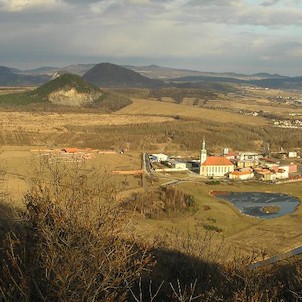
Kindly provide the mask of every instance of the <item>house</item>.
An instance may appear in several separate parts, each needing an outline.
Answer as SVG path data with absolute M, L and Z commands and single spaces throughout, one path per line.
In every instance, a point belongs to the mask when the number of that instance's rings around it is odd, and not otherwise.
M 280 168 L 276 173 L 276 178 L 279 179 L 287 179 L 289 176 L 288 170 L 282 169 Z
M 203 140 L 202 149 L 200 153 L 200 175 L 208 177 L 223 177 L 227 174 L 234 171 L 234 166 L 231 162 L 230 160 L 223 156 L 207 156 L 207 152 L 205 144 L 205 140 Z
M 257 168 L 256 170 L 255 168 L 255 177 L 260 180 L 267 181 L 275 181 L 277 179 L 277 175 L 275 171 L 271 171 L 268 169 Z
M 233 151 L 228 149 L 229 148 L 224 148 L 223 151 L 223 156 L 231 160 L 235 160 L 239 155 L 239 154 Z
M 69 147 L 67 148 L 62 149 L 63 152 L 68 153 L 74 153 L 72 154 L 77 153 L 83 151 L 77 148 Z
M 291 163 L 289 165 L 289 173 L 297 173 L 298 169 L 297 164 Z
M 251 152 L 240 152 L 239 155 L 237 163 L 237 167 L 240 168 L 252 167 L 256 167 L 259 163 L 259 156 L 257 153 Z
M 254 177 L 254 173 L 250 171 L 236 171 L 238 170 L 234 171 L 230 173 L 229 174 L 229 179 L 234 180 L 245 180 L 252 179 Z
M 297 152 L 293 151 L 289 151 L 291 152 L 288 152 L 288 158 L 296 158 L 297 156 Z
M 228 153 L 224 155 L 225 157 L 231 160 L 234 160 L 238 158 L 239 154 L 235 152 L 231 151 L 228 152 Z
M 263 166 L 267 167 L 271 169 L 278 169 L 279 165 L 280 162 L 277 161 L 271 158 L 267 157 L 263 157 L 259 159 L 259 163 Z

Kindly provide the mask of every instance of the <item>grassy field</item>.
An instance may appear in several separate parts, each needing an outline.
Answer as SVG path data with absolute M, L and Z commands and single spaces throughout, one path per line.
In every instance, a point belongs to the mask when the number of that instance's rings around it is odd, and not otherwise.
M 63 113 L 49 112 L 51 113 L 20 112 L 14 111 L 16 112 L 0 112 L 0 122 L 1 130 L 4 131 L 21 130 L 31 132 L 45 132 L 49 133 L 54 132 L 64 132 L 69 131 L 65 127 L 66 125 L 75 126 L 100 126 L 123 125 L 139 123 L 143 124 L 148 123 L 160 123 L 175 120 L 171 117 L 159 116 L 142 116 L 120 115 L 116 115 L 93 113 Z
M 202 108 L 197 108 L 181 104 L 168 103 L 164 102 L 154 101 L 143 99 L 132 99 L 133 103 L 115 113 L 116 114 L 140 115 L 147 114 L 153 115 L 176 116 L 180 116 L 184 117 L 197 118 L 205 120 L 209 120 L 215 122 L 223 122 L 242 123 L 250 125 L 265 125 L 266 123 L 265 119 L 260 117 L 243 116 L 235 113 L 225 112 L 218 110 L 214 110 Z
M 271 220 L 267 220 L 250 217 L 243 215 L 230 204 L 215 198 L 208 193 L 212 190 L 223 191 L 278 192 L 294 196 L 302 200 L 301 183 L 295 183 L 279 185 L 264 184 L 259 182 L 241 183 L 221 183 L 217 185 L 206 184 L 200 177 L 194 178 L 185 173 L 167 174 L 161 180 L 151 183 L 147 182 L 147 189 L 151 189 L 172 179 L 184 179 L 189 177 L 189 181 L 178 184 L 177 187 L 186 193 L 194 196 L 196 203 L 196 210 L 186 213 L 177 213 L 154 219 L 147 219 L 138 214 L 132 215 L 131 232 L 149 240 L 160 240 L 161 236 L 168 236 L 172 241 L 175 236 L 187 236 L 188 232 L 192 234 L 197 232 L 200 239 L 210 232 L 215 238 L 214 246 L 223 244 L 224 249 L 232 249 L 231 256 L 236 252 L 243 254 L 249 254 L 253 251 L 265 250 L 271 256 L 299 245 L 302 241 L 301 227 L 302 209 L 300 204 L 295 213 Z M 38 177 L 31 174 L 31 165 L 39 160 L 39 153 L 29 151 L 40 147 L 26 146 L 2 146 L 0 156 L 0 161 L 7 171 L 5 186 L 10 195 L 12 205 L 20 208 L 24 206 L 22 200 L 23 195 L 28 189 L 28 180 L 32 177 Z M 141 168 L 141 152 L 129 152 L 124 154 L 96 154 L 95 158 L 86 162 L 86 169 L 95 167 L 105 171 L 107 176 L 116 187 L 122 200 L 133 193 L 143 191 L 141 176 L 133 176 L 115 175 L 110 172 L 114 170 L 135 170 Z
M 23 195 L 28 189 L 28 183 L 31 178 L 39 177 L 32 174 L 32 165 L 37 165 L 40 155 L 44 152 L 32 152 L 33 149 L 37 150 L 40 147 L 28 146 L 4 146 L 1 148 L 0 159 L 0 163 L 6 171 L 6 177 L 5 186 L 6 190 L 10 195 L 11 203 L 18 208 L 24 208 Z M 117 189 L 119 193 L 120 191 L 130 192 L 134 189 L 140 190 L 142 185 L 141 180 L 141 176 L 123 175 L 115 175 L 110 172 L 114 170 L 134 170 L 141 169 L 141 156 L 139 152 L 129 152 L 131 153 L 119 154 L 95 154 L 94 158 L 85 162 L 85 169 L 97 168 L 104 172 Z M 124 194 L 125 197 L 128 194 Z
M 278 218 L 267 220 L 243 215 L 234 207 L 229 203 L 214 197 L 209 194 L 210 190 L 245 192 L 275 192 L 287 194 L 294 196 L 302 200 L 301 183 L 297 183 L 278 185 L 263 184 L 258 182 L 242 183 L 228 183 L 216 185 L 208 185 L 202 182 L 185 182 L 178 185 L 181 190 L 194 196 L 197 206 L 197 212 L 185 215 L 180 214 L 167 218 L 148 220 L 141 219 L 137 226 L 138 231 L 144 236 L 156 238 L 163 232 L 167 235 L 172 236 L 176 233 L 185 235 L 189 232 L 193 235 L 196 231 L 201 238 L 207 234 L 206 226 L 212 229 L 211 233 L 215 236 L 216 244 L 223 244 L 225 249 L 230 248 L 232 257 L 235 251 L 247 255 L 253 252 L 265 251 L 269 255 L 274 255 L 295 247 L 301 245 L 302 237 L 300 226 L 302 215 L 302 208 L 300 204 L 294 213 Z
M 132 96 L 132 104 L 113 114 L 90 113 L 36 112 L 0 111 L 0 141 L 1 145 L 0 162 L 7 170 L 6 186 L 11 198 L 11 203 L 18 208 L 23 206 L 22 197 L 28 188 L 27 181 L 30 176 L 30 168 L 33 160 L 38 160 L 37 153 L 30 152 L 31 149 L 50 147 L 62 148 L 67 147 L 92 148 L 118 150 L 126 146 L 130 151 L 124 154 L 98 154 L 94 159 L 87 161 L 87 167 L 97 167 L 108 171 L 108 177 L 118 188 L 120 198 L 128 197 L 132 192 L 143 191 L 141 176 L 112 175 L 111 170 L 135 170 L 141 168 L 141 152 L 166 152 L 171 155 L 185 155 L 198 157 L 202 137 L 206 136 L 209 152 L 220 152 L 225 147 L 240 151 L 261 151 L 263 142 L 269 142 L 272 150 L 278 151 L 281 146 L 288 149 L 301 148 L 301 130 L 271 128 L 263 117 L 247 116 L 221 110 L 208 109 L 193 105 L 195 98 L 185 98 L 182 104 L 173 103 L 171 98 L 158 101 Z M 302 200 L 301 183 L 278 185 L 269 185 L 256 182 L 246 183 L 222 183 L 218 185 L 210 185 L 198 180 L 178 184 L 179 189 L 195 197 L 196 210 L 188 213 L 177 213 L 155 219 L 147 219 L 138 214 L 133 215 L 132 231 L 144 238 L 152 240 L 160 240 L 160 236 L 175 238 L 175 232 L 185 237 L 186 232 L 198 232 L 199 236 L 206 236 L 208 232 L 215 236 L 217 247 L 223 242 L 225 248 L 237 249 L 247 254 L 254 250 L 259 251 L 264 248 L 270 256 L 301 244 L 302 240 L 301 229 L 302 210 L 300 205 L 294 214 L 271 220 L 264 220 L 242 215 L 229 203 L 216 199 L 208 194 L 211 190 L 234 191 L 268 191 L 286 193 Z M 273 113 L 285 114 L 293 109 L 289 106 L 281 105 L 271 105 L 266 96 L 253 94 L 233 100 L 230 96 L 224 100 L 208 100 L 207 105 L 215 107 L 229 106 L 229 108 L 255 110 L 260 107 Z M 186 174 L 175 174 L 171 176 L 167 174 L 160 180 L 148 184 L 148 189 L 175 178 L 186 179 Z M 142 96 L 147 95 L 147 91 L 143 91 Z

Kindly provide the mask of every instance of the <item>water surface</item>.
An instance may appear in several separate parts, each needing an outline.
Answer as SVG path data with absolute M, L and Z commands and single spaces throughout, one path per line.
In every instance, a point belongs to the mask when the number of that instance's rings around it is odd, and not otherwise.
M 230 202 L 244 214 L 260 218 L 269 219 L 278 217 L 294 212 L 296 208 L 300 203 L 298 199 L 294 197 L 285 194 L 277 193 L 253 192 L 221 192 L 213 192 L 213 195 L 219 198 L 226 200 Z M 262 209 L 267 206 L 276 206 L 281 209 L 276 213 L 265 213 Z

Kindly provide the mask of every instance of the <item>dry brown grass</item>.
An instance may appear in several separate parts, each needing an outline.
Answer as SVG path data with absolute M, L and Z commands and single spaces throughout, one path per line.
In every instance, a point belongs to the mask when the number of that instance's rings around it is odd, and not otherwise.
M 39 149 L 39 147 L 19 146 L 2 146 L 0 156 L 0 161 L 6 169 L 5 186 L 10 194 L 11 199 L 10 204 L 15 207 L 20 208 L 24 208 L 23 196 L 29 188 L 28 183 L 30 179 L 30 167 L 39 160 L 41 152 L 31 152 L 30 149 Z M 110 171 L 117 170 L 132 170 L 141 168 L 141 156 L 139 152 L 130 152 L 121 155 L 117 153 L 113 154 L 95 154 L 94 158 L 86 161 L 86 166 L 90 169 L 97 167 L 101 167 L 107 171 L 110 176 L 111 181 L 119 188 L 119 191 L 124 191 L 123 196 L 127 196 L 134 190 L 140 189 L 141 185 L 141 177 L 130 175 L 113 175 Z
M 262 110 L 269 113 L 283 115 L 283 117 L 287 117 L 289 113 L 294 112 L 298 113 L 302 113 L 302 108 L 293 107 L 286 105 L 282 104 L 278 104 L 270 102 L 264 99 L 245 99 L 240 101 L 236 100 L 231 100 L 225 101 L 217 100 L 209 101 L 207 105 L 218 109 L 220 108 L 239 109 L 244 110 L 257 111 Z
M 234 113 L 202 108 L 196 108 L 192 106 L 188 106 L 181 104 L 167 103 L 158 101 L 154 101 L 143 99 L 132 99 L 133 103 L 115 113 L 115 115 L 123 114 L 134 115 L 153 114 L 151 115 L 180 116 L 193 118 L 197 118 L 219 122 L 223 122 L 242 123 L 253 125 L 265 125 L 266 123 L 265 119 L 260 117 L 256 117 L 246 116 Z
M 68 125 L 88 126 L 91 125 L 123 125 L 141 123 L 159 123 L 173 120 L 173 118 L 160 116 L 143 116 L 119 115 L 84 113 L 46 113 L 40 112 L 36 113 L 24 112 L 0 112 L 0 126 L 2 131 L 9 130 L 9 131 L 18 130 L 38 132 L 67 132 L 67 129 L 63 126 Z

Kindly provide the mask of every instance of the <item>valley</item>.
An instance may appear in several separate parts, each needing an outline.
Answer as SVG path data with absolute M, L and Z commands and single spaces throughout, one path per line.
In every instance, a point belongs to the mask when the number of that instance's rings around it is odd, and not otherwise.
M 72 197 L 68 202 L 76 202 L 81 211 L 86 211 L 84 200 L 94 201 L 94 186 L 102 186 L 100 202 L 105 205 L 108 200 L 122 211 L 122 216 L 126 223 L 119 235 L 124 240 L 135 239 L 139 244 L 152 246 L 155 251 L 171 251 L 227 267 L 235 261 L 246 261 L 250 264 L 288 251 L 301 245 L 302 239 L 301 227 L 302 209 L 300 203 L 293 212 L 273 219 L 263 219 L 243 214 L 229 202 L 213 196 L 212 192 L 249 192 L 286 194 L 302 201 L 301 180 L 302 163 L 301 128 L 288 127 L 301 120 L 302 108 L 300 104 L 291 100 L 298 100 L 302 92 L 295 90 L 270 89 L 231 83 L 220 85 L 216 91 L 215 86 L 179 87 L 131 87 L 97 87 L 87 83 L 77 76 L 63 75 L 43 85 L 29 88 L 9 87 L 1 89 L 0 102 L 0 166 L 4 173 L 1 183 L 5 196 L 2 203 L 3 210 L 0 216 L 1 236 L 7 227 L 9 208 L 21 213 L 29 208 L 25 201 L 29 193 L 56 199 L 59 204 L 70 190 Z M 200 175 L 200 155 L 204 137 L 206 139 L 209 158 L 220 156 L 226 150 L 235 153 L 258 154 L 288 166 L 297 166 L 297 171 L 290 175 L 298 178 L 297 182 L 276 182 L 253 178 L 249 180 L 231 180 L 227 174 L 219 177 Z M 164 167 L 163 171 L 147 170 L 145 160 L 152 154 L 170 154 L 172 163 L 183 159 L 196 165 L 193 170 L 173 171 L 165 170 L 164 163 L 157 163 L 156 167 Z M 82 93 L 87 93 L 83 102 L 77 96 Z M 89 223 L 83 215 L 83 224 Z M 289 101 L 278 101 L 281 97 Z

